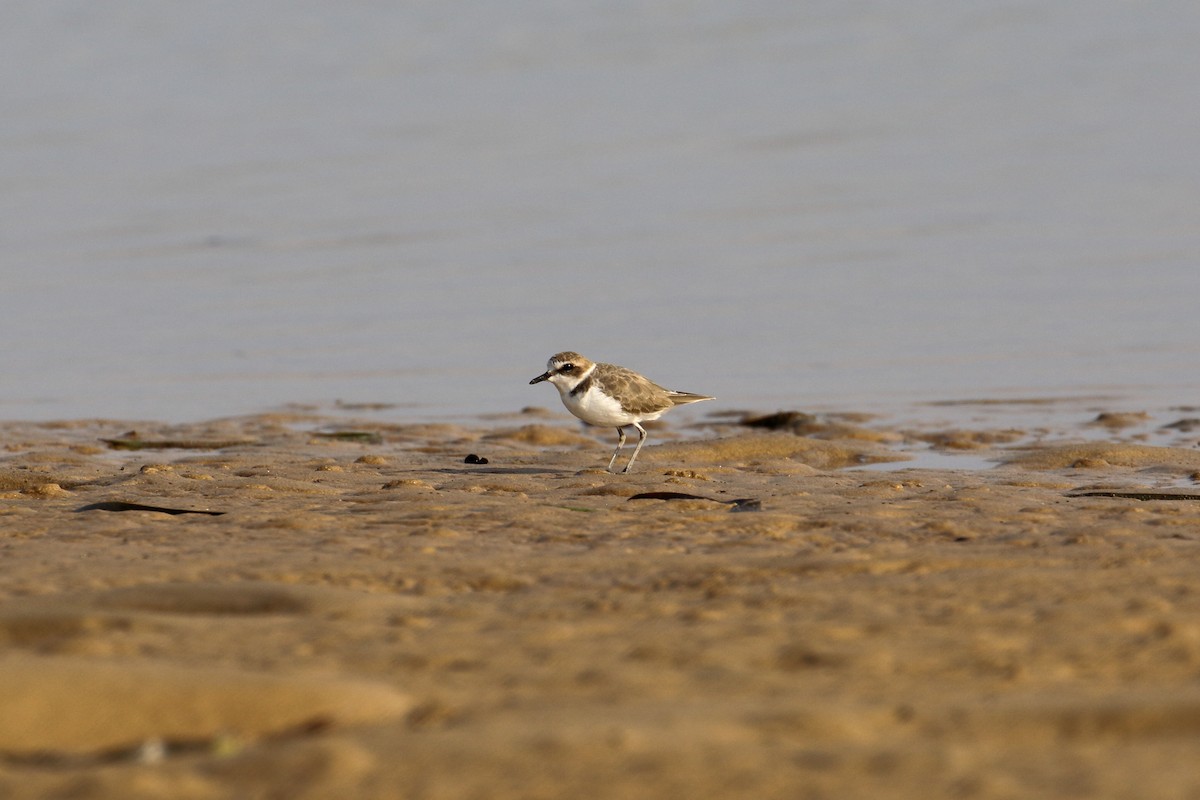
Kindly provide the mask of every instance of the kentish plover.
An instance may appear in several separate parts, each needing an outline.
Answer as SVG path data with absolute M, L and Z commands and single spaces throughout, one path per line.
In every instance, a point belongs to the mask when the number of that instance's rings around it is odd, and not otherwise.
M 639 442 L 622 472 L 629 472 L 648 434 L 640 423 L 656 419 L 675 406 L 714 398 L 698 394 L 669 390 L 626 368 L 611 364 L 594 362 L 575 352 L 565 351 L 552 356 L 548 361 L 546 372 L 532 379 L 530 385 L 549 380 L 558 390 L 563 403 L 572 414 L 591 425 L 616 427 L 619 441 L 607 468 L 610 473 L 626 440 L 624 428 L 631 425 L 639 431 Z

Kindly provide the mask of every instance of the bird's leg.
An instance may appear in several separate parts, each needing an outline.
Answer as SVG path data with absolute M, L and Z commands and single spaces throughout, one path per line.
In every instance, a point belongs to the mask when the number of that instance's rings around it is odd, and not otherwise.
M 619 437 L 619 441 L 616 449 L 613 454 L 607 469 L 607 471 L 611 473 L 617 456 L 623 447 L 626 441 L 626 435 L 622 427 L 618 427 L 617 430 Z
M 638 422 L 632 423 L 639 433 L 639 441 L 628 463 L 622 471 L 624 474 L 629 472 L 641 449 L 647 436 L 647 432 Z

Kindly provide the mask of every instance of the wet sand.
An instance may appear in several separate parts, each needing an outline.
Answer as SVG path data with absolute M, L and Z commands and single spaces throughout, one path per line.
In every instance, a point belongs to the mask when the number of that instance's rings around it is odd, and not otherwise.
M 402 424 L 301 411 L 174 426 L 96 420 L 0 425 L 0 641 L 0 796 L 7 798 L 505 798 L 1186 797 L 1200 794 L 1194 747 L 1200 726 L 1200 424 L 1186 408 L 1161 417 L 1116 409 L 1047 409 L 1052 426 L 1009 427 L 984 406 L 918 427 L 850 414 L 719 415 L 654 429 L 632 475 L 603 473 L 615 435 L 582 429 L 564 414 L 536 409 L 468 424 Z

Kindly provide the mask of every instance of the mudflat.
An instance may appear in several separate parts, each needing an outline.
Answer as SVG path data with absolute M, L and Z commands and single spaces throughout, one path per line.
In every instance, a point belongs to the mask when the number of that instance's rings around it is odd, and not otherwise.
M 0 796 L 7 798 L 507 798 L 1186 797 L 1200 795 L 1200 481 L 1200 420 L 1080 410 L 1077 424 L 1013 430 L 962 414 L 954 427 L 893 425 L 853 414 L 716 414 L 688 427 L 656 427 L 630 475 L 604 473 L 615 432 L 583 429 L 563 414 L 533 409 L 465 424 L 402 424 L 298 410 L 177 426 L 97 420 L 0 424 Z

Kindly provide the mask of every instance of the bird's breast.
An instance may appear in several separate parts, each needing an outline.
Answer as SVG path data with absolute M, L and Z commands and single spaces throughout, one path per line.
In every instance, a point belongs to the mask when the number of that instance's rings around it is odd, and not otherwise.
M 561 393 L 564 405 L 575 416 L 592 425 L 613 427 L 628 425 L 643 418 L 639 415 L 635 415 L 625 411 L 617 400 L 593 388 L 574 396 L 567 391 Z

